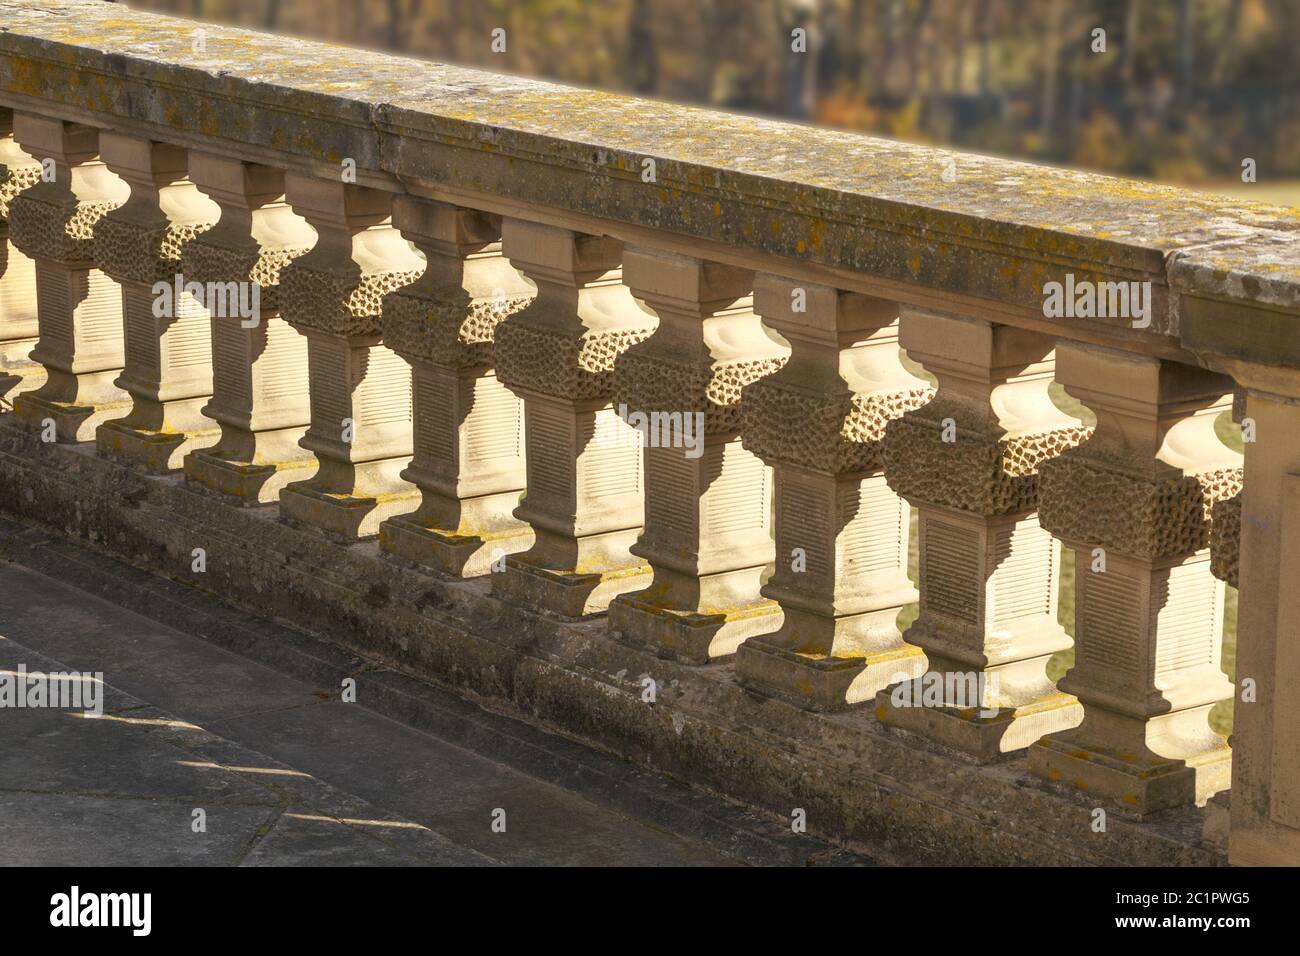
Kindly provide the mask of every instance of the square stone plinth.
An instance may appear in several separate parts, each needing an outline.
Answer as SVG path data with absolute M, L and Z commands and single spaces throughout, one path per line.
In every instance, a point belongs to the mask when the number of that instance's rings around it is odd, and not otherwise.
M 382 522 L 399 514 L 408 513 L 418 508 L 421 496 L 418 491 L 378 496 L 361 496 L 323 492 L 305 483 L 286 486 L 280 494 L 280 515 L 299 526 L 317 530 L 331 537 L 350 542 L 377 536 Z
M 84 404 L 53 401 L 26 392 L 18 395 L 14 401 L 14 412 L 17 419 L 35 430 L 43 429 L 46 418 L 54 422 L 57 441 L 72 443 L 94 440 L 99 426 L 112 419 L 123 417 L 130 412 L 133 403 L 129 399 L 101 404 Z
M 379 532 L 379 543 L 383 550 L 406 560 L 431 567 L 459 577 L 472 577 L 490 573 L 494 562 L 503 557 L 526 550 L 532 546 L 535 536 L 530 528 L 501 533 L 486 532 L 478 535 L 456 534 L 428 526 L 412 515 L 402 515 L 383 522 Z
M 630 568 L 599 572 L 559 571 L 538 566 L 518 555 L 506 557 L 505 571 L 492 574 L 493 594 L 566 617 L 577 618 L 607 610 L 611 602 L 620 594 L 643 589 L 649 585 L 652 574 L 648 565 L 636 565 Z
M 1041 777 L 1107 801 L 1126 813 L 1139 817 L 1192 803 L 1203 805 L 1215 794 L 1228 788 L 1231 782 L 1231 751 L 1225 738 L 1222 747 L 1181 759 L 1165 758 L 1153 753 L 1135 754 L 1101 747 L 1092 742 L 1080 741 L 1074 733 L 1067 732 L 1045 737 L 1029 747 L 1030 771 Z
M 96 430 L 97 453 L 123 462 L 142 467 L 149 472 L 163 474 L 181 470 L 187 455 L 196 448 L 216 443 L 220 436 L 220 429 L 186 432 L 170 432 L 137 428 L 118 420 L 106 422 Z
M 1062 693 L 1051 694 L 1015 708 L 984 709 L 967 707 L 929 706 L 919 703 L 895 704 L 896 687 L 880 690 L 876 696 L 876 716 L 884 724 L 902 729 L 966 754 L 981 762 L 991 762 L 1007 754 L 1026 748 L 1045 735 L 1075 728 L 1082 722 L 1083 710 L 1076 697 Z M 923 701 L 925 691 L 924 676 L 911 682 L 911 689 L 901 697 L 906 701 Z
M 775 601 L 764 600 L 748 606 L 712 613 L 702 613 L 661 607 L 637 593 L 619 595 L 609 606 L 610 628 L 628 640 L 668 654 L 684 663 L 703 664 L 720 661 L 733 656 L 746 640 L 760 634 L 768 633 L 780 626 L 783 614 Z
M 317 467 L 314 459 L 272 464 L 258 464 L 228 460 L 205 450 L 196 450 L 184 458 L 184 470 L 186 478 L 230 498 L 232 503 L 250 506 L 278 503 L 281 492 L 288 484 L 308 479 Z
M 870 699 L 883 688 L 898 681 L 918 677 L 926 669 L 927 660 L 920 648 L 905 644 L 893 649 L 864 656 L 846 657 L 800 652 L 787 645 L 779 634 L 749 639 L 738 649 L 736 660 L 737 677 L 740 683 L 754 692 L 786 701 L 804 709 L 821 712 L 843 710 Z
M 36 364 L 17 364 L 7 365 L 0 361 L 0 401 L 8 401 L 11 405 L 18 393 L 33 390 L 40 387 L 46 380 L 46 371 L 43 366 Z

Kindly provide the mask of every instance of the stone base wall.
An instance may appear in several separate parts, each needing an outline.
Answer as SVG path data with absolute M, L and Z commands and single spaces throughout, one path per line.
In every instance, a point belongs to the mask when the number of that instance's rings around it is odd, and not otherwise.
M 878 859 L 902 864 L 1219 865 L 1227 860 L 1222 846 L 1201 839 L 1208 818 L 1220 808 L 1181 808 L 1138 822 L 1110 812 L 1105 833 L 1093 832 L 1093 801 L 1052 790 L 1031 776 L 1023 753 L 983 767 L 912 735 L 880 725 L 872 713 L 819 714 L 748 693 L 736 682 L 732 665 L 685 666 L 611 639 L 604 619 L 571 622 L 538 614 L 492 596 L 489 579 L 461 580 L 405 565 L 372 542 L 344 545 L 278 520 L 278 508 L 236 509 L 182 477 L 146 475 L 94 455 L 94 447 L 46 444 L 0 417 L 0 509 L 38 522 L 144 569 L 209 592 L 236 606 L 316 634 L 370 660 L 472 695 L 486 707 L 510 712 L 754 806 L 789 817 L 794 808 L 805 809 L 810 831 L 854 842 Z M 194 548 L 206 551 L 206 573 L 191 572 Z M 643 678 L 656 681 L 655 703 L 643 703 Z

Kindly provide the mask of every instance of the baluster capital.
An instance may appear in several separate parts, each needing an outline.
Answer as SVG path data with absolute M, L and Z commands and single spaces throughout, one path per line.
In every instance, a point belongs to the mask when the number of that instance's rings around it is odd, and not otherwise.
M 1047 336 L 1012 327 L 946 315 L 904 311 L 899 339 L 904 349 L 936 377 L 938 384 L 933 400 L 889 423 L 883 451 L 884 464 L 891 486 L 915 505 L 922 502 L 982 516 L 1032 512 L 1036 506 L 1039 466 L 1086 439 L 1091 429 L 1055 407 L 1048 392 L 1053 376 L 1053 340 Z
M 294 210 L 315 228 L 319 237 L 311 250 L 287 266 L 280 277 L 280 308 L 286 320 L 300 329 L 354 337 L 378 337 L 381 331 L 384 296 L 416 280 L 424 270 L 424 263 L 392 225 L 392 197 L 388 192 L 331 179 L 290 172 L 286 178 L 287 197 Z
M 188 177 L 187 153 L 183 148 L 107 131 L 101 134 L 101 158 L 131 189 L 130 199 L 110 212 L 96 225 L 93 242 L 95 263 L 107 274 L 120 281 L 131 281 L 151 285 L 158 281 L 171 283 L 180 271 L 182 251 L 189 242 L 214 225 L 220 215 L 220 207 L 201 193 Z
M 195 151 L 190 154 L 190 179 L 221 208 L 219 221 L 184 247 L 181 264 L 184 276 L 200 283 L 251 282 L 259 287 L 261 310 L 265 313 L 278 312 L 280 278 L 289 263 L 308 252 L 316 242 L 316 231 L 289 206 L 285 198 L 285 173 L 280 169 L 219 155 Z
M 883 441 L 887 424 L 904 413 L 922 406 L 933 396 L 933 388 L 902 365 L 899 352 L 897 303 L 773 276 L 761 276 L 755 280 L 755 310 L 791 344 L 791 356 L 780 372 L 745 388 L 743 438 L 745 445 L 770 464 L 781 462 L 829 474 L 847 474 L 881 468 Z
M 1174 362 L 1101 348 L 1062 342 L 1058 349 L 1058 378 L 1069 393 L 1084 402 L 1098 417 L 1093 437 L 1042 468 L 1040 509 L 1042 524 L 1057 536 L 1077 546 L 1098 547 L 1147 561 L 1186 557 L 1209 546 L 1209 530 L 1215 503 L 1234 497 L 1242 488 L 1241 456 L 1223 444 L 1216 434 L 1216 418 L 1233 406 L 1232 383 L 1226 376 Z
M 624 280 L 633 295 L 658 316 L 660 322 L 653 337 L 632 347 L 619 359 L 614 375 L 616 399 L 635 411 L 703 413 L 706 432 L 717 434 L 739 430 L 741 420 L 740 401 L 743 388 L 775 372 L 784 364 L 789 350 L 765 330 L 753 309 L 753 272 L 676 253 L 629 246 L 624 255 Z
M 574 401 L 609 399 L 612 393 L 615 361 L 626 349 L 650 336 L 655 326 L 654 318 L 640 309 L 622 281 L 622 244 L 612 238 L 587 235 L 551 226 L 508 218 L 503 222 L 503 252 L 516 268 L 538 285 L 537 299 L 497 328 L 495 351 L 499 379 L 511 388 Z
M 501 217 L 420 197 L 402 196 L 394 202 L 394 226 L 425 254 L 427 266 L 422 278 L 410 286 L 389 295 L 384 302 L 383 332 L 386 343 L 410 362 L 422 361 L 454 370 L 492 365 L 493 343 L 498 324 L 533 301 L 535 290 L 502 255 Z
M 99 131 L 93 127 L 16 112 L 12 123 L 16 143 L 39 161 L 51 161 L 50 172 L 9 203 L 8 215 L 13 243 L 29 257 L 80 267 L 93 265 L 93 233 L 98 222 L 110 211 L 127 200 L 130 188 L 99 159 Z

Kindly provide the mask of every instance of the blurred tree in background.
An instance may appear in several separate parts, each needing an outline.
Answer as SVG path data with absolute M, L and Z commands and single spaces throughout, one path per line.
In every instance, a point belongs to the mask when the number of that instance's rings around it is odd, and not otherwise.
M 130 0 L 133 6 L 563 81 L 982 150 L 1188 183 L 1238 178 L 1243 157 L 1256 159 L 1262 180 L 1300 177 L 1300 0 Z M 505 55 L 490 51 L 491 29 L 505 27 L 510 41 Z M 791 52 L 793 30 L 807 31 L 807 54 Z M 1105 30 L 1104 52 L 1097 51 L 1096 29 Z

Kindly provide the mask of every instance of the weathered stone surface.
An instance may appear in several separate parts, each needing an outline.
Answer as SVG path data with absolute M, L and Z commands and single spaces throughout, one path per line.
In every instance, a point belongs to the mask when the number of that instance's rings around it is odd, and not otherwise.
M 531 297 L 510 297 L 503 300 L 473 298 L 460 287 L 450 287 L 440 296 L 399 291 L 390 294 L 384 302 L 382 328 L 384 341 L 392 349 L 405 357 L 424 360 L 449 367 L 465 368 L 492 364 L 494 334 L 499 323 L 532 302 Z
M 1176 252 L 1170 257 L 1169 283 L 1181 293 L 1247 300 L 1257 303 L 1292 310 L 1300 308 L 1300 233 L 1285 231 L 1251 235 L 1201 248 Z
M 1239 587 L 1239 561 L 1241 530 L 1241 513 L 1242 507 L 1240 493 L 1213 503 L 1210 539 L 1212 573 L 1234 587 Z
M 1038 493 L 1039 467 L 1086 438 L 1091 430 L 1083 425 L 1059 428 L 1044 432 L 1007 437 L 992 413 L 986 414 L 986 428 L 972 427 L 968 406 L 935 400 L 888 423 L 889 440 L 884 444 L 884 463 L 893 488 L 905 497 L 955 509 L 988 516 L 1035 510 Z M 945 418 L 961 423 L 952 442 L 941 441 Z
M 1043 463 L 1040 476 L 1041 487 L 1039 509 L 1043 525 L 1063 539 L 1151 560 L 1187 555 L 1211 545 L 1211 517 L 1216 505 L 1241 493 L 1243 473 L 1241 468 L 1218 469 L 1193 475 L 1169 476 L 1157 480 L 1125 470 L 1121 461 L 1107 468 L 1090 448 L 1077 454 L 1072 448 L 1056 460 Z

